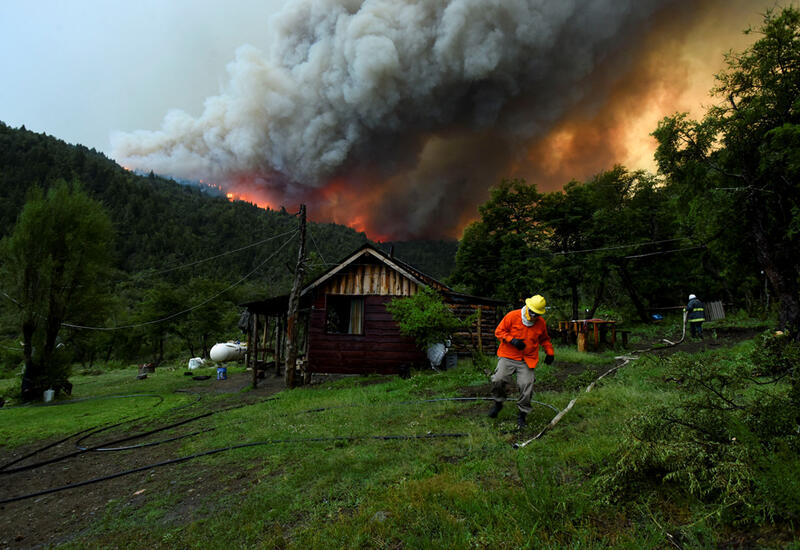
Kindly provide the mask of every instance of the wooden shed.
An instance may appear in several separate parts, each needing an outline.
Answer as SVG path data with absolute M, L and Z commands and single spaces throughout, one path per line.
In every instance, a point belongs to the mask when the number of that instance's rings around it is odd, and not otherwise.
M 366 244 L 308 284 L 301 291 L 300 302 L 298 367 L 307 379 L 312 373 L 389 374 L 405 374 L 411 367 L 428 365 L 427 358 L 411 338 L 403 335 L 385 307 L 392 299 L 416 294 L 421 287 L 431 287 L 438 291 L 459 318 L 465 318 L 476 310 L 480 311 L 478 319 L 470 330 L 454 335 L 452 352 L 471 353 L 474 349 L 493 354 L 496 348 L 494 334 L 501 302 L 454 292 L 446 285 L 374 246 Z M 277 374 L 283 361 L 288 295 L 245 304 L 250 317 L 248 340 L 248 365 L 258 369 L 275 368 Z

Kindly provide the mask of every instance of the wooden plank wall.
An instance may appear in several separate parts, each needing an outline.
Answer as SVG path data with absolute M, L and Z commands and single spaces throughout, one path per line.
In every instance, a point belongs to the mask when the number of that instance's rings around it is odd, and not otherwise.
M 383 263 L 365 258 L 359 263 L 351 265 L 315 289 L 316 297 L 311 314 L 309 329 L 308 372 L 346 373 L 400 373 L 411 364 L 428 364 L 424 353 L 417 348 L 413 339 L 403 336 L 385 306 L 393 298 L 414 295 L 420 290 L 415 282 Z M 453 341 L 456 353 L 470 354 L 480 347 L 484 353 L 493 354 L 497 347 L 494 331 L 499 321 L 497 310 L 493 306 L 472 304 L 448 304 L 457 316 L 463 319 L 474 313 L 476 309 L 481 309 L 480 326 L 454 335 Z M 326 309 L 325 295 L 338 295 L 361 296 L 365 297 L 364 316 L 364 335 L 328 334 L 325 327 Z
M 393 298 L 389 296 L 365 296 L 364 313 L 364 334 L 358 335 L 325 333 L 325 294 L 319 294 L 311 314 L 309 331 L 311 343 L 308 353 L 308 372 L 345 373 L 359 374 L 369 373 L 400 374 L 411 364 L 424 364 L 428 359 L 416 346 L 413 339 L 401 335 L 397 326 L 385 306 Z
M 419 291 L 416 283 L 382 263 L 361 263 L 349 266 L 346 270 L 327 281 L 317 290 L 321 294 L 358 295 L 405 296 L 415 295 Z
M 494 354 L 497 349 L 497 340 L 494 335 L 495 329 L 500 320 L 496 308 L 488 305 L 466 304 L 448 304 L 448 306 L 459 319 L 464 319 L 474 314 L 477 309 L 481 309 L 481 315 L 472 327 L 471 332 L 466 330 L 455 333 L 452 340 L 452 350 L 461 354 L 471 354 L 474 350 L 479 349 L 486 354 Z

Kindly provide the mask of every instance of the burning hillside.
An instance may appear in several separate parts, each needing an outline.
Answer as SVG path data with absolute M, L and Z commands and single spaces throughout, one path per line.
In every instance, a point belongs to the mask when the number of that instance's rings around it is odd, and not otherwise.
M 264 206 L 308 204 L 314 219 L 340 222 L 382 237 L 456 236 L 488 195 L 488 188 L 502 177 L 525 177 L 546 191 L 619 163 L 647 157 L 648 134 L 660 116 L 674 110 L 688 83 L 688 70 L 676 53 L 688 33 L 721 3 L 680 0 L 577 0 L 558 2 L 531 0 L 419 0 L 411 3 L 382 0 L 293 0 L 269 22 L 270 48 L 240 47 L 228 68 L 230 78 L 220 94 L 207 99 L 198 118 L 177 110 L 167 114 L 160 130 L 117 134 L 113 139 L 115 158 L 136 169 L 213 182 L 235 197 Z M 728 5 L 728 14 L 754 9 L 751 2 Z

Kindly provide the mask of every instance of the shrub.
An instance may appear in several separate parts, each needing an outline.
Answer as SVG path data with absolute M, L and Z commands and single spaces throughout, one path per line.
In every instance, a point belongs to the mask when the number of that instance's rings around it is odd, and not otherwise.
M 462 321 L 456 317 L 443 301 L 440 295 L 433 289 L 424 287 L 415 296 L 394 299 L 387 305 L 387 309 L 392 315 L 404 335 L 412 337 L 421 349 L 425 349 L 431 344 L 444 341 L 449 338 L 452 333 L 471 324 L 474 319 L 471 317 Z
M 793 473 L 800 467 L 800 411 L 796 379 L 797 347 L 789 338 L 766 336 L 759 341 L 751 355 L 710 355 L 697 359 L 685 354 L 676 354 L 666 360 L 665 379 L 676 381 L 682 393 L 678 402 L 670 406 L 652 407 L 630 420 L 614 461 L 598 479 L 597 485 L 606 501 L 618 501 L 627 496 L 639 495 L 643 498 L 658 489 L 666 487 L 702 502 L 720 506 L 729 522 L 756 522 L 780 519 L 794 521 L 800 518 L 800 506 L 797 502 L 798 484 Z

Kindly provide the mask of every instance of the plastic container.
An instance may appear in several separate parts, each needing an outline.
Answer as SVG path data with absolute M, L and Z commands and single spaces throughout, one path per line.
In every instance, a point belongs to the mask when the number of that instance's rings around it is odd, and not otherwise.
M 56 392 L 52 389 L 49 389 L 44 391 L 43 398 L 44 402 L 47 403 L 52 401 Z
M 211 349 L 209 354 L 212 361 L 222 362 L 239 360 L 243 358 L 247 350 L 247 346 L 237 343 L 229 342 L 227 343 L 216 343 Z

